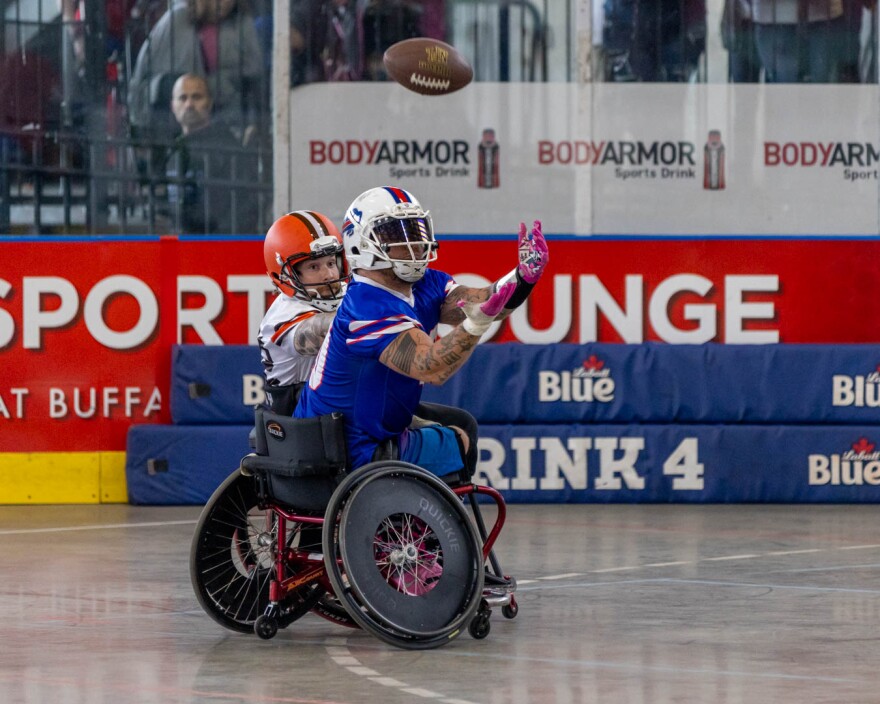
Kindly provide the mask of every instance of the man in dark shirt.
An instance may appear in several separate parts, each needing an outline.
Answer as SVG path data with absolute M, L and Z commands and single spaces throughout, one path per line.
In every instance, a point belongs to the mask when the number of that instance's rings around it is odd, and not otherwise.
M 205 78 L 194 74 L 184 74 L 177 79 L 173 88 L 171 108 L 181 132 L 170 149 L 165 167 L 170 217 L 176 232 L 195 234 L 252 234 L 256 228 L 254 203 L 257 195 L 243 187 L 253 184 L 256 178 L 253 155 L 242 148 L 241 142 L 226 124 L 211 117 L 212 101 Z

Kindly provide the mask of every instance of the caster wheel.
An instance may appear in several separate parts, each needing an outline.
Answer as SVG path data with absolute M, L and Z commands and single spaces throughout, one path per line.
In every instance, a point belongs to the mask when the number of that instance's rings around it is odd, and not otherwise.
M 259 638 L 266 640 L 272 639 L 277 634 L 278 628 L 277 619 L 264 615 L 259 616 L 254 623 L 254 631 Z
M 490 619 L 491 611 L 479 611 L 470 623 L 468 629 L 471 636 L 475 639 L 483 639 L 487 637 L 491 629 Z
M 512 619 L 516 617 L 518 613 L 518 605 L 516 601 L 512 599 L 509 605 L 502 606 L 502 615 L 507 619 Z

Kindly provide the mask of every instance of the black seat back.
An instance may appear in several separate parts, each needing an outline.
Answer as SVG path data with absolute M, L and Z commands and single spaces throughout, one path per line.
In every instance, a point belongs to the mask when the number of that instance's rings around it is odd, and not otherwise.
M 264 477 L 269 496 L 280 503 L 303 510 L 323 510 L 347 467 L 347 461 L 343 417 L 341 413 L 303 419 L 277 414 L 259 407 L 255 411 L 255 455 L 249 455 L 242 460 L 242 468 Z

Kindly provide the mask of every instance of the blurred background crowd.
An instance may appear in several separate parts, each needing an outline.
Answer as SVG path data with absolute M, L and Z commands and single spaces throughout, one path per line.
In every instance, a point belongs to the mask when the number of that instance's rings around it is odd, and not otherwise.
M 260 233 L 271 221 L 271 77 L 273 22 L 273 0 L 0 0 L 0 233 Z M 640 82 L 877 83 L 877 0 L 593 0 L 589 75 L 593 81 Z M 476 81 L 573 81 L 579 77 L 575 0 L 290 0 L 291 87 L 322 81 L 387 81 L 381 61 L 386 47 L 413 36 L 435 37 L 456 45 L 474 64 Z

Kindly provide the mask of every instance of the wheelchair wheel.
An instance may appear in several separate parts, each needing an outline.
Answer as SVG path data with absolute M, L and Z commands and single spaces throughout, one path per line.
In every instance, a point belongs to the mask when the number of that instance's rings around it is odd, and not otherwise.
M 315 605 L 311 610 L 312 613 L 338 625 L 350 628 L 360 628 L 359 624 L 353 620 L 340 601 L 330 592 L 325 592 Z
M 202 608 L 216 621 L 226 628 L 243 633 L 253 633 L 255 623 L 269 605 L 269 585 L 272 578 L 277 544 L 277 520 L 272 510 L 260 509 L 253 478 L 242 475 L 237 469 L 217 489 L 204 507 L 197 525 L 190 552 L 190 575 L 195 593 Z M 309 584 L 291 595 L 281 604 L 278 625 L 284 627 L 309 611 L 325 594 L 325 589 L 316 584 Z M 320 530 L 302 530 L 298 524 L 288 523 L 287 544 L 307 548 L 306 541 L 311 541 L 316 552 L 320 543 Z
M 480 604 L 483 584 L 483 559 L 476 533 L 461 500 L 435 476 L 411 464 L 395 461 L 373 463 L 353 473 L 336 489 L 326 511 L 323 550 L 328 576 L 336 595 L 355 622 L 384 641 L 401 648 L 422 649 L 435 648 L 457 637 L 470 621 Z

